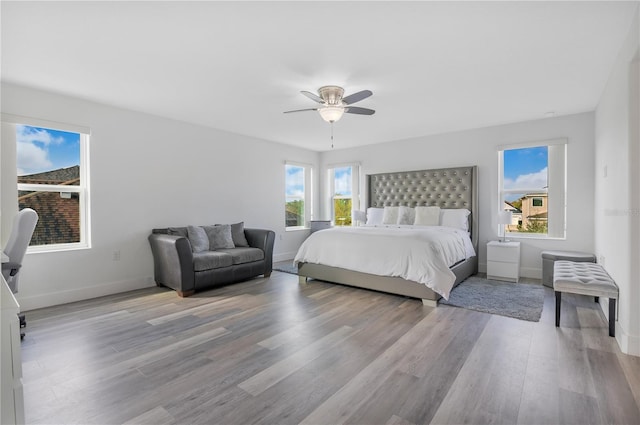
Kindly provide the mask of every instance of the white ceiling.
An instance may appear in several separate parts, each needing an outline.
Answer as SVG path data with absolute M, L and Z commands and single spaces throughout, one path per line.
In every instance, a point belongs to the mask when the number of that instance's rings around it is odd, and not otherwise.
M 44 89 L 90 100 L 319 151 L 330 150 L 330 127 L 315 111 L 284 115 L 282 111 L 317 106 L 298 92 L 330 84 L 342 85 L 347 95 L 366 88 L 375 94 L 356 105 L 377 110 L 375 116 L 346 115 L 334 126 L 336 149 L 532 119 L 542 119 L 549 110 L 562 115 L 594 110 L 639 2 L 158 2 L 1 2 L 2 81 Z

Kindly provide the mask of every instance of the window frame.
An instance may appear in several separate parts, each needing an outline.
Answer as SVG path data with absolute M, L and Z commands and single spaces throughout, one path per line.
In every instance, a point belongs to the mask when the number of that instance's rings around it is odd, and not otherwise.
M 327 167 L 327 175 L 328 181 L 327 186 L 328 190 L 327 195 L 327 201 L 328 205 L 327 212 L 333 224 L 336 225 L 335 220 L 335 199 L 351 199 L 352 204 L 351 207 L 351 226 L 355 226 L 355 221 L 353 215 L 353 211 L 360 210 L 360 168 L 360 162 L 349 162 L 347 163 L 332 164 Z M 341 168 L 345 168 L 350 166 L 351 170 L 351 186 L 352 191 L 351 196 L 335 196 L 335 170 Z
M 30 184 L 17 182 L 17 162 L 15 171 L 17 195 L 18 191 L 27 191 L 61 193 L 78 193 L 79 201 L 79 222 L 80 242 L 58 243 L 39 245 L 30 245 L 27 249 L 26 253 L 34 253 L 55 252 L 87 249 L 91 249 L 91 229 L 89 165 L 90 129 L 87 127 L 7 114 L 3 113 L 1 122 L 12 125 L 13 143 L 17 145 L 17 126 L 21 125 L 74 133 L 78 134 L 80 138 L 79 185 Z M 18 197 L 16 197 L 16 206 L 18 203 Z
M 546 193 L 547 197 L 547 234 L 505 231 L 504 226 L 498 224 L 498 236 L 502 237 L 530 239 L 549 239 L 566 240 L 566 234 L 567 206 L 566 208 L 567 166 L 568 139 L 564 138 L 553 139 L 533 142 L 503 145 L 498 146 L 498 187 L 497 210 L 502 211 L 507 194 Z M 504 189 L 504 151 L 528 148 L 543 147 L 548 147 L 547 170 L 547 188 L 542 190 L 537 188 Z
M 285 231 L 293 231 L 309 229 L 310 222 L 313 218 L 312 192 L 313 184 L 313 166 L 310 164 L 286 160 L 284 166 L 285 188 L 284 192 L 285 198 L 285 207 L 287 202 L 287 166 L 292 166 L 302 168 L 304 169 L 303 175 L 304 193 L 302 199 L 304 202 L 304 225 L 300 226 L 286 226 L 286 209 L 285 212 Z

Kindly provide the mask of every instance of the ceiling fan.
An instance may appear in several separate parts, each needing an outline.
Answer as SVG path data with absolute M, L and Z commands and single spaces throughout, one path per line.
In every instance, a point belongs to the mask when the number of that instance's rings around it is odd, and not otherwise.
M 344 97 L 344 89 L 338 86 L 323 86 L 318 89 L 318 95 L 307 91 L 301 91 L 302 94 L 315 101 L 323 105 L 319 107 L 287 111 L 283 113 L 289 113 L 307 111 L 318 111 L 321 117 L 326 121 L 330 123 L 337 121 L 346 113 L 365 115 L 373 115 L 376 111 L 371 109 L 351 106 L 352 104 L 372 96 L 372 91 L 368 90 L 363 90 Z

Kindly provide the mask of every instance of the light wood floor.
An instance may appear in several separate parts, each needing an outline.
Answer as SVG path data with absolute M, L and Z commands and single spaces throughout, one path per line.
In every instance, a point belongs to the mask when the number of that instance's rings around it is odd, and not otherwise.
M 608 337 L 607 324 L 591 298 L 563 295 L 562 328 L 555 329 L 553 292 L 547 288 L 542 321 L 533 323 L 446 306 L 424 307 L 421 301 L 315 281 L 300 286 L 296 275 L 274 272 L 269 280 L 260 278 L 181 299 L 168 289 L 152 288 L 27 313 L 27 335 L 22 346 L 26 423 L 136 424 L 249 424 L 326 424 L 349 423 L 376 424 L 475 423 L 535 424 L 640 423 L 640 358 L 621 354 L 613 338 Z

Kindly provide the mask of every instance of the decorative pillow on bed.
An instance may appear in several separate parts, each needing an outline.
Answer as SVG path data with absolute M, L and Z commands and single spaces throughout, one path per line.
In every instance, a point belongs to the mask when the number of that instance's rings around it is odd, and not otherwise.
M 436 206 L 419 206 L 415 208 L 415 216 L 414 225 L 429 226 L 438 226 L 440 223 L 440 207 Z
M 376 208 L 370 207 L 369 209 L 368 207 L 366 214 L 367 218 L 366 223 L 368 225 L 378 225 L 383 224 L 384 208 Z
M 204 228 L 199 226 L 193 226 L 189 225 L 187 229 L 188 238 L 191 245 L 192 251 L 193 253 L 201 252 L 209 250 L 209 240 Z
M 470 211 L 467 209 L 440 209 L 440 225 L 443 226 L 461 229 L 467 231 L 468 231 L 468 216 L 470 215 Z
M 204 226 L 204 230 L 205 230 L 209 240 L 209 249 L 211 250 L 229 248 L 235 248 L 234 242 L 233 242 L 231 230 L 231 226 L 227 224 L 223 225 L 209 226 Z
M 398 210 L 398 218 L 397 225 L 413 225 L 415 218 L 415 212 L 414 208 L 409 207 L 405 206 L 400 206 Z
M 383 224 L 397 224 L 398 220 L 399 212 L 399 207 L 384 206 L 384 210 L 383 219 Z

